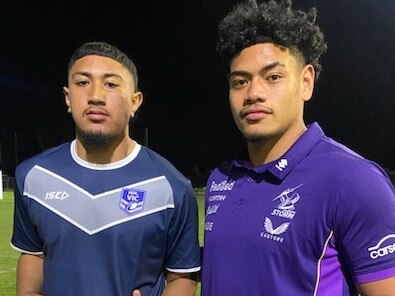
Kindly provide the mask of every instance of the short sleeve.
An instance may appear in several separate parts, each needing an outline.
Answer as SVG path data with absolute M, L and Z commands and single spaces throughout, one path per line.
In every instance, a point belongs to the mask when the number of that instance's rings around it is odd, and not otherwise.
M 18 182 L 18 173 L 17 176 L 17 183 L 14 190 L 14 196 L 15 200 L 14 207 L 14 216 L 13 233 L 11 241 L 11 246 L 21 252 L 31 254 L 43 254 L 42 241 L 39 237 L 37 230 L 34 224 L 31 220 L 31 217 L 29 213 L 28 208 L 30 200 L 21 193 L 20 187 L 20 182 Z
M 200 270 L 200 250 L 198 240 L 198 213 L 197 200 L 191 185 L 186 185 L 184 192 L 177 193 L 180 195 L 175 197 L 175 208 L 168 234 L 167 251 L 165 264 L 168 271 L 180 273 L 186 273 L 195 272 Z M 175 191 L 173 195 L 177 195 Z
M 362 162 L 345 172 L 339 191 L 339 196 L 334 222 L 334 229 L 335 239 L 341 256 L 356 283 L 369 282 L 395 276 L 395 198 L 394 189 L 389 179 L 381 169 L 372 163 Z

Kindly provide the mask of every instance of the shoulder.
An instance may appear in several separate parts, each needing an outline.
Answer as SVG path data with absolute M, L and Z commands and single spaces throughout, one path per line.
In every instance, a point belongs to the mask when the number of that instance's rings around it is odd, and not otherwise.
M 140 154 L 139 158 L 144 164 L 145 168 L 154 172 L 159 175 L 164 175 L 173 187 L 187 187 L 191 186 L 190 182 L 172 163 L 162 156 L 156 152 L 144 146 L 141 146 Z
M 328 137 L 323 137 L 310 153 L 308 157 L 312 158 L 312 161 L 315 162 L 317 167 L 322 167 L 321 171 L 325 171 L 330 174 L 336 174 L 339 178 L 343 178 L 345 182 L 354 181 L 354 182 L 363 181 L 367 178 L 380 178 L 389 179 L 383 168 L 373 161 L 367 159 L 346 146 Z
M 345 146 L 325 136 L 310 153 L 311 161 L 310 165 L 315 165 L 317 168 L 317 177 L 327 184 L 326 188 L 331 188 L 330 190 L 334 195 L 338 204 L 337 210 L 344 213 L 349 216 L 351 212 L 357 212 L 363 210 L 367 215 L 370 211 L 373 216 L 379 207 L 393 207 L 395 198 L 394 188 L 387 174 L 382 167 L 373 161 L 367 159 Z
M 63 143 L 63 144 L 50 148 L 32 157 L 25 160 L 17 166 L 16 171 L 16 177 L 18 178 L 22 176 L 27 174 L 30 169 L 36 165 L 42 165 L 44 166 L 49 163 L 52 163 L 58 159 L 62 159 L 65 155 L 70 154 L 70 143 Z

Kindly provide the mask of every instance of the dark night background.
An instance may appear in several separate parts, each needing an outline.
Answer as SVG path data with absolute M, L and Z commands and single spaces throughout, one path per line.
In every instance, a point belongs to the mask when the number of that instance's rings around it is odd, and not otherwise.
M 13 176 L 15 164 L 47 148 L 74 139 L 74 126 L 63 101 L 62 88 L 66 81 L 66 68 L 69 57 L 80 44 L 87 41 L 102 40 L 118 46 L 134 60 L 139 70 L 140 87 L 145 96 L 145 101 L 132 128 L 132 136 L 144 144 L 144 129 L 148 129 L 148 146 L 167 158 L 184 173 L 190 175 L 199 171 L 206 171 L 230 157 L 239 150 L 243 142 L 232 120 L 228 105 L 225 72 L 215 51 L 217 23 L 237 1 L 223 0 L 110 1 L 2 1 L 0 5 L 0 112 L 2 172 Z M 305 8 L 315 5 L 319 10 L 319 24 L 324 30 L 329 47 L 328 52 L 322 59 L 323 71 L 316 86 L 314 98 L 306 106 L 306 122 L 318 121 L 328 135 L 387 168 L 395 170 L 395 82 L 395 0 L 362 0 L 356 1 L 334 0 L 294 0 L 296 7 Z

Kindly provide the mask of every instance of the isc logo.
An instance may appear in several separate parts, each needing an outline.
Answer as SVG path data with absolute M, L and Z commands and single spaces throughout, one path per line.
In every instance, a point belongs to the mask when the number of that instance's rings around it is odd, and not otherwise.
M 67 192 L 63 191 L 50 191 L 52 192 L 47 192 L 45 198 L 46 200 L 50 200 L 54 199 L 59 200 L 63 200 L 70 196 Z

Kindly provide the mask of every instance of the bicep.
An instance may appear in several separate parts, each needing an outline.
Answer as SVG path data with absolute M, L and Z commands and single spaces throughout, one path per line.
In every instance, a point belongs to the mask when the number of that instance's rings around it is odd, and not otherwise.
M 35 293 L 37 294 L 41 292 L 42 285 L 43 279 L 43 263 L 44 261 L 43 256 L 32 255 L 28 254 L 21 254 L 18 262 L 17 275 L 17 287 L 18 295 L 23 295 L 27 293 Z
M 385 279 L 368 283 L 361 284 L 357 284 L 358 291 L 360 292 L 362 296 L 390 296 L 394 295 L 395 287 L 395 277 L 392 277 Z
M 166 280 L 167 284 L 162 296 L 194 296 L 196 292 L 196 273 L 182 273 L 168 272 L 166 276 Z

